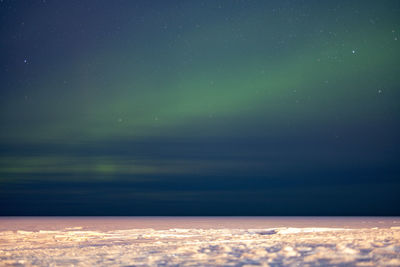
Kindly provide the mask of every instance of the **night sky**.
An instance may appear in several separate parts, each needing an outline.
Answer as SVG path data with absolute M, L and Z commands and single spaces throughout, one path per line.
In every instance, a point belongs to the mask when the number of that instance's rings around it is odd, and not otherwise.
M 0 215 L 400 215 L 400 1 L 395 1 L 121 1 L 2 1 L 0 5 Z

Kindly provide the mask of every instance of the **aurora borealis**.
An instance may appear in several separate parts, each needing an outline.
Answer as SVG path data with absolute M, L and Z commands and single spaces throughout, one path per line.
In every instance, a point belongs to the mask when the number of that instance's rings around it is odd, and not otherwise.
M 0 215 L 399 215 L 400 165 L 400 75 L 400 1 L 38 1 L 6 1 L 0 1 Z

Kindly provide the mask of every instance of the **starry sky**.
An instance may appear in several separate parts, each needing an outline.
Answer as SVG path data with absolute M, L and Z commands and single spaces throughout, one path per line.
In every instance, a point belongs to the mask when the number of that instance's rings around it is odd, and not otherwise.
M 400 215 L 400 75 L 400 1 L 219 1 L 119 1 L 21 1 L 1 0 L 0 9 L 0 215 Z

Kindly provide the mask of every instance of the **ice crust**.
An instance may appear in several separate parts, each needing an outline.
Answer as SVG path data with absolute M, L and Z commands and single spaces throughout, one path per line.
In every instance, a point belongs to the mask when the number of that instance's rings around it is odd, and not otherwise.
M 0 231 L 0 266 L 400 266 L 400 227 L 351 229 L 337 228 L 280 228 L 258 229 L 172 229 L 166 230 L 144 229 L 117 230 L 111 231 L 86 231 L 77 227 L 56 231 L 49 231 L 45 229 L 38 231 Z

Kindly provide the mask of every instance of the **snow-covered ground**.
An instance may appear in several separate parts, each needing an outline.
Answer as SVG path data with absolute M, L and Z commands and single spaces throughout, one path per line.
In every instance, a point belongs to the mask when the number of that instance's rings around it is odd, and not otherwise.
M 231 228 L 209 229 L 186 228 L 164 229 L 154 229 L 90 230 L 77 226 L 54 230 L 45 229 L 36 231 L 18 230 L 1 230 L 0 235 L 0 266 L 163 266 L 302 266 L 400 266 L 400 227 L 396 226 L 381 228 L 343 228 L 313 227 L 299 228 L 283 227 L 260 229 L 235 229 Z

